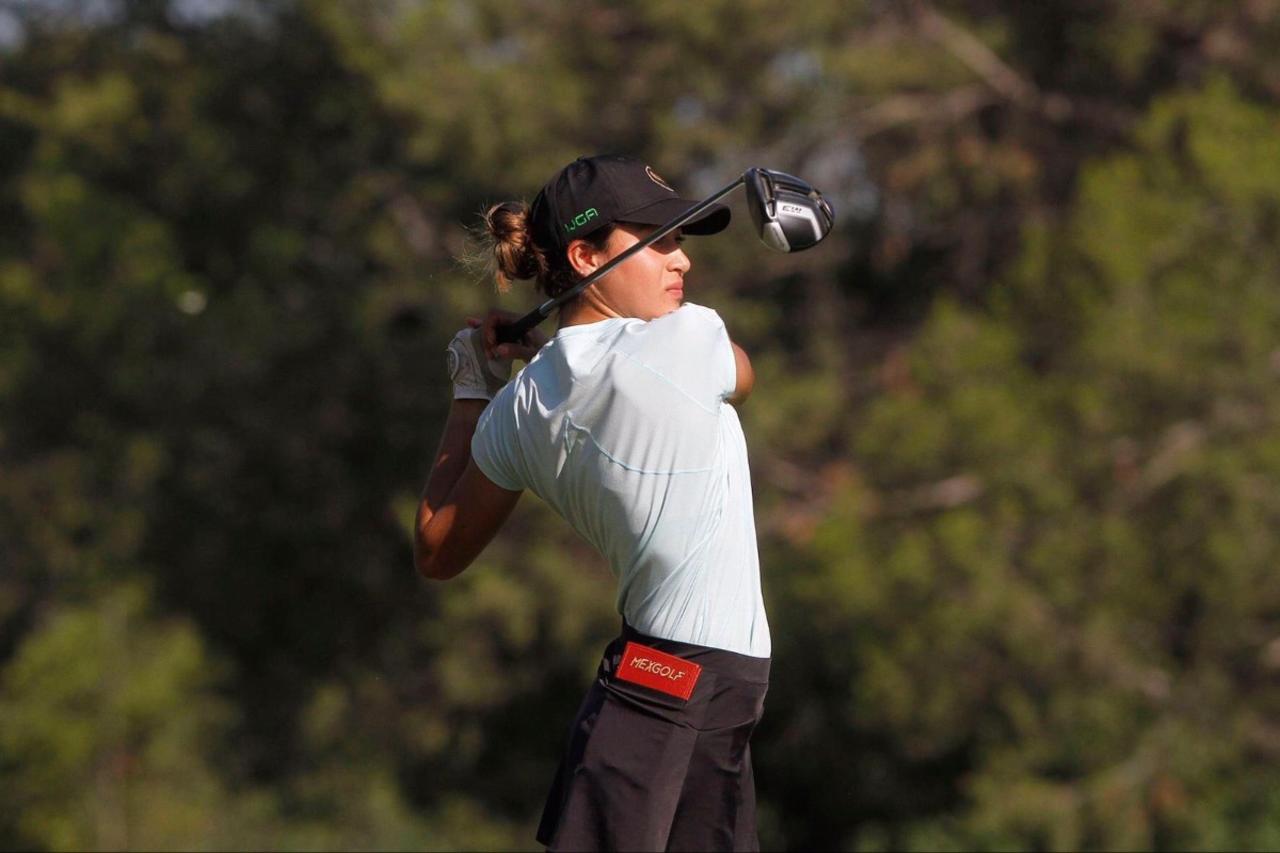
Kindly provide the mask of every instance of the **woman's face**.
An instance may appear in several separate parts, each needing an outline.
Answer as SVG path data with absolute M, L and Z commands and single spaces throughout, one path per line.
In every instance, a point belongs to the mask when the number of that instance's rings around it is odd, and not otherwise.
M 585 291 L 580 299 L 588 309 L 605 317 L 633 317 L 648 321 L 679 308 L 684 298 L 684 277 L 692 264 L 680 246 L 684 239 L 679 228 L 624 261 Z M 594 267 L 598 268 L 652 233 L 657 226 L 617 223 L 602 252 L 594 253 Z

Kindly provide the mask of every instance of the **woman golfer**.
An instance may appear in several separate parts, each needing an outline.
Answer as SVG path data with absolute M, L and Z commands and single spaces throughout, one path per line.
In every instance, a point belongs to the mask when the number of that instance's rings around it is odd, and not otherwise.
M 750 736 L 761 716 L 769 671 L 770 637 L 761 594 L 748 457 L 735 406 L 749 394 L 754 378 L 747 355 L 731 341 L 717 312 L 683 300 L 689 260 L 675 231 L 621 264 L 561 309 L 554 338 L 533 331 L 520 343 L 497 345 L 493 325 L 510 315 L 471 319 L 449 346 L 455 398 L 419 510 L 414 561 L 424 576 L 445 580 L 462 572 L 490 541 L 526 488 L 535 492 L 606 556 L 619 582 L 620 636 L 609 645 L 576 718 L 538 830 L 538 840 L 554 850 L 758 850 Z M 548 297 L 562 292 L 696 202 L 683 199 L 644 162 L 622 156 L 581 158 L 557 172 L 528 207 L 519 203 L 496 204 L 485 216 L 501 283 L 532 278 Z M 729 210 L 719 205 L 683 227 L 684 234 L 715 234 L 729 223 Z M 512 381 L 505 381 L 513 356 L 529 362 Z

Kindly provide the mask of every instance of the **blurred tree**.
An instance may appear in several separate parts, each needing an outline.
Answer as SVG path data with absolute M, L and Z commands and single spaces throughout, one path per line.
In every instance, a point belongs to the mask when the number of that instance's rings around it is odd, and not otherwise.
M 907 364 L 857 429 L 860 473 L 835 485 L 836 509 L 796 538 L 809 544 L 778 557 L 797 567 L 783 594 L 783 658 L 807 661 L 787 679 L 774 736 L 791 747 L 767 769 L 792 783 L 775 791 L 789 841 L 928 849 L 1271 848 L 1280 822 L 1271 797 L 1276 750 L 1274 677 L 1280 633 L 1280 590 L 1273 567 L 1280 544 L 1280 399 L 1275 380 L 1280 358 L 1279 234 L 1280 174 L 1270 156 L 1280 111 L 1251 104 L 1221 77 L 1195 92 L 1160 98 L 1136 131 L 1133 150 L 1088 167 L 1077 204 L 1063 228 L 1039 229 L 988 313 L 947 307 L 934 313 L 910 351 Z M 802 810 L 813 796 L 849 798 L 853 811 L 825 810 L 822 825 Z M 847 659 L 809 652 L 815 625 L 826 645 L 855 652 Z M 914 801 L 949 815 L 929 821 L 902 804 Z M 853 752 L 829 749 L 828 736 L 842 730 Z M 826 779 L 863 780 L 830 794 Z M 793 765 L 792 749 L 818 765 Z
M 16 829 L 23 843 L 49 849 L 167 849 L 201 839 L 211 848 L 245 828 L 239 822 L 253 818 L 253 800 L 236 803 L 205 758 L 232 718 L 232 708 L 213 691 L 224 673 L 207 657 L 194 625 L 177 620 L 159 621 L 145 612 L 146 595 L 139 586 L 111 587 L 93 604 L 56 608 L 29 634 L 1 674 L 0 720 L 0 763 L 5 767 L 6 793 L 3 802 L 3 824 Z

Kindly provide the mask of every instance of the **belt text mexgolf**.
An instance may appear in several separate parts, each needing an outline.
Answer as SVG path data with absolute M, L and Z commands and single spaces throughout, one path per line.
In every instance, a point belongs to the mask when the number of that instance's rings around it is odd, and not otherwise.
M 634 642 L 627 642 L 616 677 L 687 700 L 692 693 L 701 672 L 701 666 L 680 658 Z

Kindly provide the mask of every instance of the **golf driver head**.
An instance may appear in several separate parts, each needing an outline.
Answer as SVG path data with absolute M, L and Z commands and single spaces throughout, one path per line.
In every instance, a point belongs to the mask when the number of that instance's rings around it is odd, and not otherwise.
M 830 205 L 815 188 L 800 178 L 781 172 L 756 167 L 748 170 L 744 176 L 750 214 L 763 243 L 780 252 L 795 252 L 811 248 L 827 236 L 833 225 L 834 217 Z

